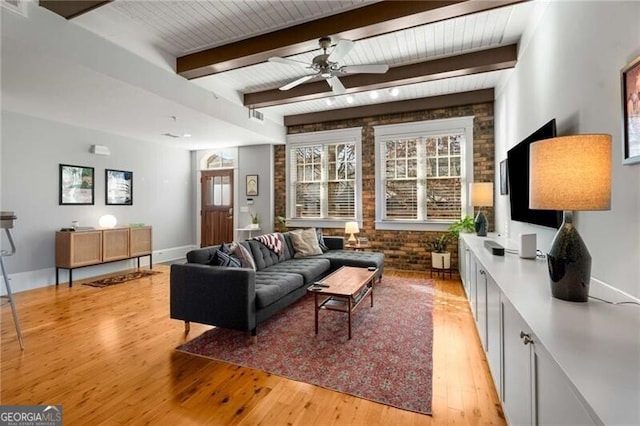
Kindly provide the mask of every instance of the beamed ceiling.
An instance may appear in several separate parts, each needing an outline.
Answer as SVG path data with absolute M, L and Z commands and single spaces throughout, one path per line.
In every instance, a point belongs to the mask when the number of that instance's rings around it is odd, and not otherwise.
M 360 116 L 382 110 L 408 110 L 431 105 L 447 105 L 486 99 L 517 61 L 519 42 L 528 22 L 531 3 L 523 0 L 387 1 L 266 0 L 262 1 L 156 1 L 117 0 L 113 1 L 39 1 L 41 5 L 133 52 L 149 58 L 152 51 L 177 73 L 194 84 L 241 105 L 252 108 L 290 124 Z M 331 37 L 333 46 L 340 39 L 353 40 L 356 46 L 339 61 L 341 65 L 388 64 L 389 70 L 382 74 L 348 74 L 339 77 L 345 93 L 335 94 L 324 79 L 314 79 L 285 91 L 278 88 L 313 72 L 303 67 L 267 61 L 275 56 L 310 64 L 315 56 L 322 53 L 317 41 L 322 37 Z M 390 88 L 398 88 L 398 94 L 390 95 Z M 370 95 L 377 90 L 377 100 Z

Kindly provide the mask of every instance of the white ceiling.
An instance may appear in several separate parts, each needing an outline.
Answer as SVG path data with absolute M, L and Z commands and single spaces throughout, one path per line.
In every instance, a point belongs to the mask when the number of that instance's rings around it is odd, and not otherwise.
M 95 71 L 77 64 L 71 53 L 65 58 L 48 57 L 40 51 L 25 51 L 20 41 L 12 47 L 10 41 L 23 38 L 18 35 L 6 36 L 3 24 L 2 107 L 65 122 L 80 122 L 90 127 L 145 140 L 177 144 L 188 149 L 199 149 L 222 145 L 283 142 L 281 134 L 272 127 L 281 125 L 283 116 L 375 103 L 418 98 L 495 87 L 510 71 L 497 71 L 403 86 L 396 98 L 381 90 L 377 100 L 372 100 L 367 92 L 352 94 L 353 104 L 347 104 L 345 95 L 336 97 L 331 107 L 323 98 L 260 109 L 271 120 L 263 131 L 253 125 L 245 126 L 246 110 L 242 105 L 242 93 L 274 89 L 309 72 L 303 68 L 267 62 L 187 81 L 175 74 L 175 58 L 180 56 L 244 39 L 372 3 L 359 1 L 292 1 L 288 0 L 216 1 L 193 0 L 165 1 L 117 0 L 67 22 L 53 13 L 30 4 L 30 20 L 47 13 L 55 17 L 50 24 L 62 29 L 72 25 L 75 31 L 88 30 L 132 53 L 140 60 L 155 67 L 190 88 L 182 91 L 227 102 L 222 110 L 200 107 L 203 101 L 189 101 L 179 96 L 167 96 L 167 91 L 136 83 L 142 76 L 112 78 L 97 65 Z M 357 41 L 354 49 L 340 62 L 347 65 L 385 63 L 392 67 L 516 43 L 520 40 L 530 17 L 531 3 L 527 2 Z M 192 139 L 169 140 L 160 133 L 188 132 L 194 135 Z M 321 51 L 317 50 L 290 57 L 307 63 Z M 122 64 L 117 72 L 135 71 L 132 60 Z M 326 98 L 333 97 L 327 85 Z M 176 123 L 171 116 L 179 116 Z M 242 117 L 230 117 L 232 113 Z

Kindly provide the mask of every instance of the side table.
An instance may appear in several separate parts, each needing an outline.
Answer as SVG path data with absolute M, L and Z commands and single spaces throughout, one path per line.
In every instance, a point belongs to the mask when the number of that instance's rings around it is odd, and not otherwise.
M 345 244 L 345 249 L 347 249 L 357 251 L 363 251 L 370 248 L 370 244 L 368 242 L 364 243 L 359 242 L 355 244 Z

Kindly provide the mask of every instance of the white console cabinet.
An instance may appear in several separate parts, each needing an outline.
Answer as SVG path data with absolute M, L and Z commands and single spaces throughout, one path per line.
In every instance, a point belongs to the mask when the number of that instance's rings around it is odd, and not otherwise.
M 460 273 L 496 388 L 509 424 L 519 425 L 554 424 L 640 424 L 640 333 L 640 310 L 628 305 L 611 305 L 601 302 L 575 303 L 558 300 L 551 297 L 545 260 L 521 259 L 517 255 L 508 253 L 504 256 L 493 256 L 484 246 L 485 238 L 462 233 L 459 248 Z M 501 245 L 506 246 L 504 242 L 496 239 Z

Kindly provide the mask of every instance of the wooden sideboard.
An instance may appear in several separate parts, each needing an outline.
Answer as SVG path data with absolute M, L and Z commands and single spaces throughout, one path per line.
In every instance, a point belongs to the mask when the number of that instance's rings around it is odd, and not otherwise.
M 56 231 L 56 285 L 59 285 L 59 269 L 69 269 L 69 286 L 72 286 L 73 280 L 72 275 L 73 269 L 135 258 L 137 259 L 137 267 L 140 268 L 140 257 L 148 256 L 152 267 L 152 226 L 147 226 L 130 228 L 126 227 L 77 231 Z

